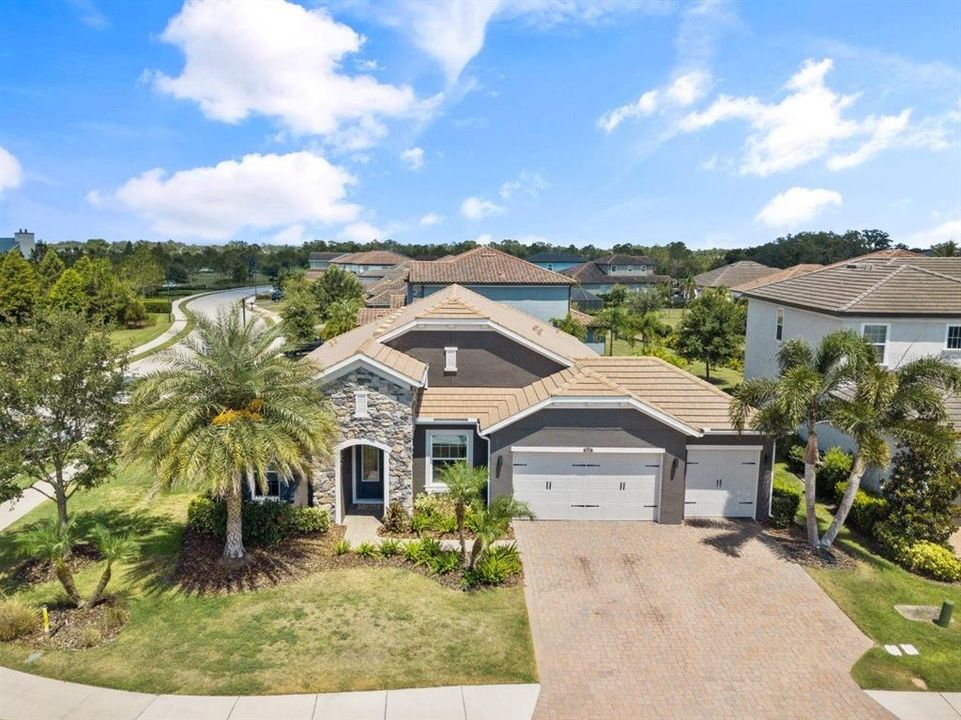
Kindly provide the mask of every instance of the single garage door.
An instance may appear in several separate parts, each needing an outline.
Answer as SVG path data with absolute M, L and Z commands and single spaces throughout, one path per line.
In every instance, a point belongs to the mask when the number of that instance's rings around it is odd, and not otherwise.
M 538 519 L 653 520 L 657 518 L 662 450 L 634 449 L 624 452 L 597 449 L 513 448 L 513 485 L 515 498 L 529 504 Z
M 733 449 L 721 447 L 698 449 L 689 447 L 687 457 L 685 501 L 685 517 L 754 517 L 755 513 L 760 451 L 759 447 Z

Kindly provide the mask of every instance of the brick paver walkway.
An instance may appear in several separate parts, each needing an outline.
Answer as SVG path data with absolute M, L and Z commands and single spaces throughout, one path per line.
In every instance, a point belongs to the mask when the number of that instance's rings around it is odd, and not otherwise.
M 518 545 L 524 555 L 527 599 L 542 690 L 535 714 L 537 720 L 611 718 L 665 718 L 849 720 L 891 717 L 859 689 L 849 675 L 849 668 L 872 644 L 797 565 L 779 559 L 759 538 L 755 523 L 708 522 L 697 525 L 670 526 L 653 523 L 599 522 L 515 522 Z

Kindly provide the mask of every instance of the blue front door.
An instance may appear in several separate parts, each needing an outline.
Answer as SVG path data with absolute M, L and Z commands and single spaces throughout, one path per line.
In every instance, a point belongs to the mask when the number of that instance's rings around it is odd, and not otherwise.
M 353 473 L 354 502 L 383 502 L 384 494 L 383 478 L 384 480 L 383 452 L 378 448 L 367 445 L 354 446 Z

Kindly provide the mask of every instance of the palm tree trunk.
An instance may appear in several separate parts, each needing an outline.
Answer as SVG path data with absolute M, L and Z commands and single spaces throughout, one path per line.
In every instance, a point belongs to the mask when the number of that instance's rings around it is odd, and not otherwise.
M 226 541 L 223 558 L 229 560 L 235 560 L 244 559 L 245 551 L 242 538 L 242 505 L 243 501 L 241 489 L 238 482 L 231 485 L 226 497 L 227 518 L 226 531 Z
M 466 542 L 464 529 L 465 508 L 463 502 L 458 501 L 455 506 L 455 514 L 460 545 L 460 554 L 462 565 L 466 557 Z
M 103 572 L 93 593 L 85 605 L 88 607 L 93 607 L 101 600 L 104 591 L 111 578 L 112 572 L 111 564 L 109 561 Z
M 832 522 L 821 541 L 821 547 L 827 549 L 831 547 L 846 519 L 852 506 L 861 482 L 862 477 L 866 467 L 859 452 L 855 458 L 848 480 L 847 487 Z
M 484 543 L 480 536 L 476 536 L 472 546 L 469 565 L 469 569 L 473 569 L 477 559 L 483 550 Z
M 808 422 L 808 436 L 804 467 L 805 505 L 807 535 L 810 545 L 815 548 L 819 547 L 820 542 L 816 514 L 816 466 L 818 459 L 818 438 L 813 423 Z
M 55 573 L 74 605 L 79 608 L 83 605 L 81 597 L 77 588 L 71 571 L 63 561 L 55 562 Z

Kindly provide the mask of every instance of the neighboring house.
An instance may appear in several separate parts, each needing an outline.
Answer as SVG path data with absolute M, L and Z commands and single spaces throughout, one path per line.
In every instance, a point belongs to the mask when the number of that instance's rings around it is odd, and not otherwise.
M 613 254 L 566 269 L 562 272 L 576 281 L 581 288 L 595 295 L 607 294 L 616 285 L 620 285 L 629 290 L 638 290 L 647 289 L 658 283 L 671 283 L 671 277 L 654 274 L 655 265 L 653 260 L 645 256 L 635 256 L 619 254 Z
M 346 254 L 342 254 L 330 261 L 331 264 L 359 275 L 372 270 L 385 270 L 409 260 L 407 257 L 395 252 L 387 250 L 373 250 Z
M 925 356 L 937 356 L 961 363 L 961 258 L 944 258 L 882 254 L 873 254 L 829 266 L 788 279 L 759 286 L 743 293 L 748 303 L 745 361 L 745 377 L 776 377 L 778 373 L 777 353 L 783 341 L 800 337 L 815 346 L 830 331 L 850 329 L 869 339 L 884 363 L 892 368 Z M 853 450 L 853 441 L 826 427 L 818 436 L 824 448 L 836 445 Z M 961 431 L 961 398 L 948 398 L 948 405 L 955 426 Z M 876 483 L 877 474 L 868 480 Z
M 587 290 L 579 286 L 577 286 L 571 289 L 571 302 L 572 308 L 576 308 L 584 312 L 598 312 L 604 308 L 604 302 L 602 298 Z
M 572 307 L 570 311 L 571 317 L 583 325 L 586 329 L 585 344 L 600 355 L 605 353 L 606 329 L 598 323 L 596 317 Z
M 739 296 L 745 292 L 772 283 L 790 279 L 813 271 L 825 267 L 820 264 L 800 264 L 768 274 L 729 288 L 735 296 Z
M 11 237 L 0 237 L 0 254 L 5 253 L 16 248 L 24 258 L 30 258 L 36 245 L 34 233 L 30 232 L 25 229 L 20 229 Z
M 310 270 L 322 270 L 327 268 L 333 260 L 343 255 L 345 253 L 337 252 L 311 252 L 308 257 L 309 267 Z
M 760 280 L 775 273 L 779 272 L 779 268 L 774 268 L 752 261 L 739 261 L 694 276 L 695 292 L 698 296 L 706 287 L 724 287 L 730 289 Z
M 526 258 L 527 261 L 542 268 L 553 271 L 559 271 L 567 269 L 583 263 L 583 258 L 570 253 L 545 251 L 533 254 Z
M 676 367 L 651 357 L 601 357 L 576 339 L 540 320 L 454 283 L 331 340 L 308 355 L 336 415 L 338 430 L 332 460 L 316 466 L 309 483 L 301 482 L 290 488 L 270 487 L 272 493 L 299 504 L 311 503 L 328 508 L 337 522 L 363 504 L 376 514 L 393 501 L 411 511 L 415 494 L 444 491 L 441 468 L 456 461 L 489 468 L 488 499 L 508 494 L 529 503 L 539 519 L 652 520 L 672 524 L 691 517 L 768 517 L 773 448 L 770 439 L 750 432 L 737 434 L 728 417 L 730 397 L 713 386 Z
M 407 303 L 427 296 L 453 284 L 459 284 L 489 299 L 509 305 L 544 321 L 566 317 L 570 307 L 570 292 L 573 281 L 564 275 L 544 269 L 524 260 L 487 246 L 482 246 L 449 258 L 432 261 L 410 261 L 407 278 Z

